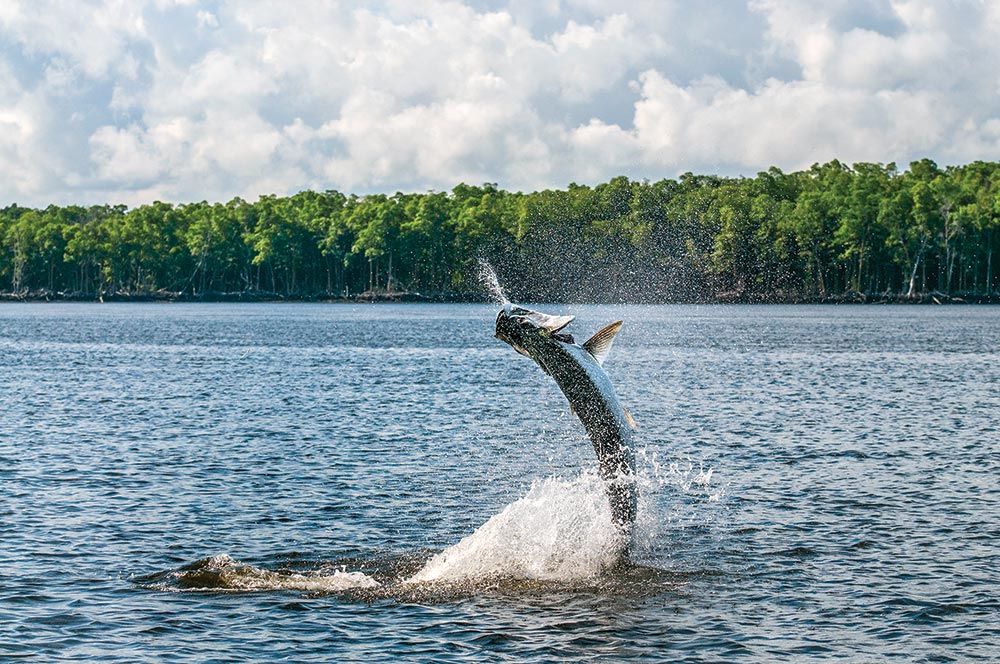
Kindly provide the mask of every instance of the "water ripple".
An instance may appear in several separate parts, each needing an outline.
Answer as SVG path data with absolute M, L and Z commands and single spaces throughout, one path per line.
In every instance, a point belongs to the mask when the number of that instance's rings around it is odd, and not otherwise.
M 1000 310 L 994 307 L 566 307 L 581 335 L 615 319 L 627 321 L 606 368 L 640 427 L 644 479 L 634 569 L 605 570 L 600 563 L 602 500 L 582 478 L 594 469 L 593 453 L 559 392 L 538 368 L 492 339 L 493 306 L 155 305 L 9 305 L 0 306 L 0 638 L 0 660 L 135 662 L 428 660 L 435 661 L 992 661 L 1000 650 L 998 524 Z M 441 579 L 406 584 L 432 561 Z M 484 526 L 513 505 L 508 522 Z

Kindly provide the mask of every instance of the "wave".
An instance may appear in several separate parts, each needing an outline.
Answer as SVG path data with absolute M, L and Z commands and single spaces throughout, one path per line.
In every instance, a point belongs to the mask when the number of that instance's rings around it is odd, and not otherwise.
M 287 570 L 269 570 L 256 567 L 238 561 L 226 554 L 221 554 L 202 559 L 176 570 L 159 573 L 137 579 L 137 583 L 150 589 L 180 591 L 221 591 L 244 592 L 286 590 L 325 593 L 341 592 L 357 588 L 370 588 L 380 586 L 379 582 L 362 572 L 350 572 L 339 568 L 329 573 L 322 572 L 304 573 Z

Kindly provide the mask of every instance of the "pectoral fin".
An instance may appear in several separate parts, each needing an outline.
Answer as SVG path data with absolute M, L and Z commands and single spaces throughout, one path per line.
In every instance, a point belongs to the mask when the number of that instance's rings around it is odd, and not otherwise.
M 627 408 L 622 407 L 627 421 L 633 430 L 636 430 L 637 428 L 633 418 Z
M 597 332 L 587 341 L 581 346 L 586 350 L 602 365 L 611 348 L 615 337 L 621 328 L 623 321 L 619 320 L 608 325 Z

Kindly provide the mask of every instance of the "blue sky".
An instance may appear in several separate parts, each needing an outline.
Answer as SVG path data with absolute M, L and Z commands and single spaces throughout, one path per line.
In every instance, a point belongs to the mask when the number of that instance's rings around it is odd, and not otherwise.
M 686 172 L 752 175 L 772 165 L 791 171 L 832 159 L 905 163 L 928 155 L 943 165 L 1000 157 L 1000 4 L 997 0 L 830 1 L 821 3 L 766 0 L 704 2 L 515 0 L 371 2 L 141 0 L 5 1 L 0 6 L 0 204 L 184 202 L 332 189 L 355 193 L 445 190 L 462 181 L 526 190 L 603 181 L 616 175 L 656 179 Z

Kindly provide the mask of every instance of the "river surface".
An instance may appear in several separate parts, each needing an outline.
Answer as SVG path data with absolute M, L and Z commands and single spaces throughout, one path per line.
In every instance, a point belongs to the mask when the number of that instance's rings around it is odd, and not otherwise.
M 608 570 L 607 551 L 614 532 L 591 446 L 556 385 L 533 362 L 492 337 L 497 307 L 480 305 L 164 304 L 7 304 L 0 306 L 0 660 L 52 662 L 424 661 L 959 662 L 1000 659 L 1000 308 L 873 306 L 540 306 L 544 311 L 578 316 L 568 329 L 580 341 L 613 319 L 626 321 L 605 366 L 638 426 L 641 497 L 632 568 Z

